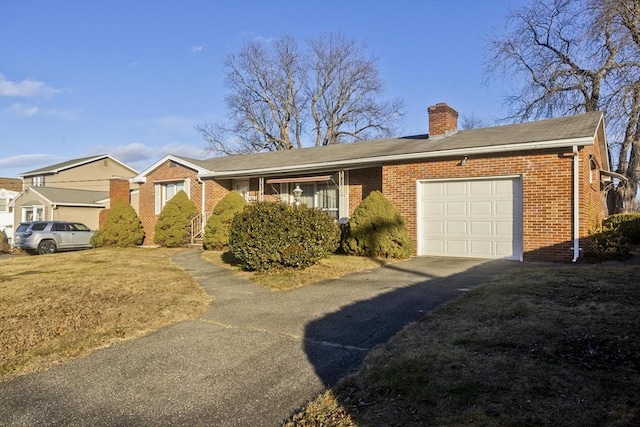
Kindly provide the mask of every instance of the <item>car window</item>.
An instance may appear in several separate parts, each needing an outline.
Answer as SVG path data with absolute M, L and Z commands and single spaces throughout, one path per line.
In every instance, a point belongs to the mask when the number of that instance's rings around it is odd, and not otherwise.
M 31 228 L 32 231 L 41 231 L 45 229 L 47 224 L 48 223 L 34 223 Z
M 52 231 L 68 231 L 68 229 L 67 224 L 61 223 L 55 223 L 53 224 L 52 225 Z
M 19 232 L 24 232 L 28 229 L 29 225 L 30 224 L 21 223 L 18 227 L 16 231 Z
M 86 226 L 84 224 L 78 223 L 72 223 L 74 224 L 70 224 L 72 228 L 78 231 L 90 231 L 90 229 Z

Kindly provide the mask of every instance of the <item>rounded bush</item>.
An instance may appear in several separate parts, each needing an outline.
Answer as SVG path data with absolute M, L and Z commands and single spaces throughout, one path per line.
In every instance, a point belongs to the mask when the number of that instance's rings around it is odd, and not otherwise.
M 205 231 L 203 239 L 203 246 L 205 250 L 221 250 L 227 247 L 229 242 L 229 231 L 233 218 L 243 210 L 246 205 L 246 201 L 242 195 L 235 191 L 231 191 L 216 205 L 205 227 Z
M 620 232 L 631 244 L 640 244 L 640 213 L 624 213 L 612 215 L 605 219 L 603 223 L 603 227 L 609 229 L 614 229 Z
M 262 202 L 254 205 L 249 205 L 233 219 L 230 230 L 229 247 L 235 257 L 239 259 L 244 270 L 262 271 L 280 268 L 304 268 L 314 264 L 326 257 L 338 248 L 340 231 L 335 221 L 323 212 L 302 205 L 297 208 L 280 202 Z
M 583 247 L 584 259 L 589 262 L 597 262 L 609 260 L 624 260 L 631 257 L 631 246 L 629 240 L 618 230 L 614 228 L 607 228 L 603 227 L 591 231 L 589 235 L 585 240 Z
M 343 240 L 342 247 L 345 253 L 353 255 L 393 258 L 407 258 L 413 253 L 413 242 L 410 237 L 403 218 L 393 204 L 378 191 L 373 191 L 360 203 L 347 223 Z
M 155 228 L 154 243 L 167 247 L 186 247 L 190 242 L 191 219 L 198 214 L 197 206 L 189 199 L 184 191 L 180 191 L 170 200 L 166 204 L 160 213 Z
M 118 200 L 108 209 L 105 221 L 101 229 L 96 231 L 91 238 L 91 243 L 93 247 L 131 247 L 143 244 L 145 234 L 141 222 L 134 209 L 130 204 L 122 200 Z

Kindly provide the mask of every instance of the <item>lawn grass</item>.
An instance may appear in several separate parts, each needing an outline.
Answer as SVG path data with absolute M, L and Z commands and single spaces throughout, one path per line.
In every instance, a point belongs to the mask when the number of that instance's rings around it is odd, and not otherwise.
M 393 260 L 341 255 L 331 255 L 327 258 L 323 259 L 317 264 L 302 270 L 288 269 L 277 270 L 270 272 L 245 272 L 240 269 L 238 260 L 229 252 L 217 251 L 204 251 L 202 256 L 205 260 L 226 268 L 234 269 L 250 280 L 273 291 L 283 291 L 297 288 L 325 280 L 337 278 L 351 273 L 373 269 L 395 261 Z
M 424 320 L 405 329 L 388 342 L 372 351 L 357 373 L 345 379 L 300 410 L 285 425 L 314 426 L 508 425 L 612 425 L 621 426 L 640 425 L 640 266 L 596 266 L 520 268 L 470 292 L 430 314 Z
M 17 375 L 42 369 L 87 354 L 93 349 L 142 335 L 173 322 L 196 317 L 204 311 L 210 299 L 191 276 L 171 263 L 172 250 L 135 248 L 127 249 L 110 248 L 39 256 L 15 256 L 2 258 L 0 268 L 0 379 L 7 379 Z

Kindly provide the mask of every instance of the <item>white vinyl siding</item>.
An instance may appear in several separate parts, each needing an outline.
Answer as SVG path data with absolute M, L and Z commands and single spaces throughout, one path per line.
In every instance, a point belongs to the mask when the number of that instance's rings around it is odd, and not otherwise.
M 519 178 L 508 177 L 464 180 L 434 181 L 425 181 L 418 183 L 419 199 L 418 213 L 419 255 L 425 255 L 486 258 L 500 258 L 521 260 L 522 254 L 522 199 L 521 182 Z

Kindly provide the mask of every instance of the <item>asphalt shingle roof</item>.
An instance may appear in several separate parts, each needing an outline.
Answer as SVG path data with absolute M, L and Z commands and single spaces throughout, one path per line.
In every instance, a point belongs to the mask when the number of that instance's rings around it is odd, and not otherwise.
M 97 201 L 109 199 L 109 191 L 97 191 L 74 189 L 47 187 L 33 187 L 33 190 L 37 192 L 55 204 L 68 205 L 103 205 Z
M 602 112 L 591 112 L 573 116 L 543 120 L 532 122 L 460 131 L 449 136 L 432 138 L 427 135 L 420 135 L 318 147 L 244 155 L 237 155 L 200 160 L 179 157 L 186 161 L 215 173 L 229 173 L 260 169 L 296 167 L 312 164 L 353 161 L 353 163 L 364 162 L 369 159 L 391 156 L 428 154 L 439 153 L 445 157 L 448 152 L 456 150 L 475 149 L 550 141 L 570 140 L 580 138 L 593 138 L 602 118 Z

